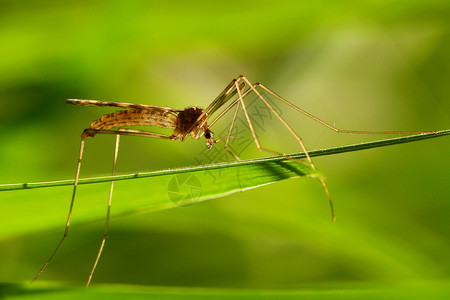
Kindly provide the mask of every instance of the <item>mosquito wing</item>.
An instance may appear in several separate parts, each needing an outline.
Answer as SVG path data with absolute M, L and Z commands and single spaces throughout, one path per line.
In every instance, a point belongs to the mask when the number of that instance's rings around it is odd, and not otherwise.
M 113 102 L 93 100 L 77 99 L 67 99 L 66 103 L 83 106 L 88 106 L 111 107 L 117 107 L 127 109 L 150 110 L 154 110 L 172 112 L 177 113 L 181 111 L 174 109 L 165 107 L 155 106 L 140 104 L 129 103 L 117 102 Z

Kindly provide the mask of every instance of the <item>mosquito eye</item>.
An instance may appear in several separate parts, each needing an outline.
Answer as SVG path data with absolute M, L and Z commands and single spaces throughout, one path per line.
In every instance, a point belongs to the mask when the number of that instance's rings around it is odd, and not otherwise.
M 205 134 L 205 138 L 208 139 L 209 139 L 213 136 L 212 135 L 210 132 L 206 132 Z

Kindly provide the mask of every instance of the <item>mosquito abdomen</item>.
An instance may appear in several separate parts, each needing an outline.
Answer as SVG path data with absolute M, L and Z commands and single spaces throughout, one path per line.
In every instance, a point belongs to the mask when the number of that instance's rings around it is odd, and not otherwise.
M 106 130 L 114 127 L 131 126 L 139 125 L 148 126 L 152 126 L 164 128 L 175 128 L 176 126 L 177 117 L 172 113 L 166 111 L 154 110 L 122 110 L 110 114 L 104 115 L 99 119 L 92 122 L 89 129 L 100 130 Z

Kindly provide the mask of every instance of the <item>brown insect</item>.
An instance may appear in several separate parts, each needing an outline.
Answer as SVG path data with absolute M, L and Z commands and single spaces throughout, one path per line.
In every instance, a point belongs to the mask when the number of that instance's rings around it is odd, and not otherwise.
M 33 282 L 38 278 L 53 258 L 68 234 L 79 176 L 86 137 L 93 137 L 98 134 L 112 134 L 116 135 L 115 151 L 112 176 L 115 176 L 120 137 L 122 135 L 140 136 L 182 141 L 189 135 L 194 139 L 198 139 L 204 136 L 206 140 L 206 145 L 208 149 L 221 140 L 214 140 L 213 133 L 210 129 L 215 123 L 231 109 L 235 109 L 232 121 L 223 147 L 239 160 L 238 156 L 227 147 L 229 142 L 232 130 L 235 124 L 237 113 L 242 108 L 254 141 L 258 150 L 292 159 L 281 153 L 262 147 L 256 134 L 244 100 L 249 94 L 254 93 L 257 97 L 275 116 L 287 129 L 297 141 L 306 156 L 307 162 L 313 170 L 315 167 L 301 138 L 271 105 L 259 91 L 264 91 L 304 115 L 338 133 L 379 134 L 424 133 L 424 132 L 390 131 L 378 132 L 343 130 L 337 128 L 321 120 L 284 99 L 260 83 L 251 84 L 249 80 L 242 75 L 230 82 L 230 83 L 206 109 L 191 107 L 181 110 L 164 107 L 138 104 L 75 99 L 68 99 L 67 103 L 77 105 L 90 106 L 116 107 L 126 109 L 104 115 L 99 119 L 91 123 L 90 127 L 84 130 L 81 136 L 81 143 L 72 196 L 67 220 L 63 236 L 54 251 L 35 277 Z M 111 181 L 110 191 L 107 211 L 104 234 L 99 251 L 87 283 L 89 285 L 103 250 L 108 230 L 114 181 Z M 135 125 L 154 126 L 173 130 L 172 134 L 168 135 L 147 131 L 124 128 L 122 126 L 137 126 Z M 318 178 L 323 187 L 331 209 L 332 220 L 334 221 L 334 212 L 332 202 L 324 178 Z M 229 104 L 208 124 L 211 116 L 227 103 Z

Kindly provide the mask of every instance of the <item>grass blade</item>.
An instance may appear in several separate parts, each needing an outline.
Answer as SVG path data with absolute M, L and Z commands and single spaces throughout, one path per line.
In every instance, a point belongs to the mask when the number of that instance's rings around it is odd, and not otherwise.
M 106 182 L 113 180 L 117 181 L 122 180 L 128 180 L 142 178 L 155 177 L 187 173 L 191 173 L 248 166 L 261 169 L 271 169 L 275 163 L 284 161 L 289 165 L 297 165 L 297 163 L 290 163 L 285 157 L 266 157 L 268 158 L 255 159 L 242 161 L 182 168 L 176 169 L 120 175 L 80 179 L 78 185 Z M 344 146 L 330 148 L 310 151 L 309 154 L 312 157 L 351 152 L 356 151 L 380 147 L 411 142 L 450 135 L 450 129 L 439 131 L 432 133 L 420 134 L 387 139 Z M 73 185 L 75 180 L 62 180 L 42 182 L 28 183 L 0 184 L 0 191 L 8 191 L 28 189 L 51 187 Z M 304 153 L 288 154 L 289 157 L 299 159 L 305 158 Z M 291 177 L 296 177 L 300 175 L 311 175 L 311 171 L 306 171 L 305 167 L 300 169 L 307 173 L 303 174 L 293 172 Z M 282 177 L 286 175 L 285 170 L 276 167 L 273 172 L 282 172 L 278 175 Z M 277 178 L 276 173 L 273 178 Z M 298 169 L 297 172 L 303 172 Z
M 273 183 L 281 180 L 303 176 L 315 177 L 320 175 L 306 165 L 281 157 L 269 157 L 260 159 L 219 164 L 190 167 L 186 168 L 143 173 L 81 179 L 79 183 L 86 185 L 78 190 L 75 222 L 84 222 L 100 219 L 104 219 L 108 182 L 113 179 L 124 183 L 117 182 L 117 186 L 114 196 L 112 217 L 140 212 L 154 211 L 188 205 Z M 9 184 L 0 185 L 0 191 L 15 191 L 10 193 L 1 192 L 0 211 L 7 211 L 0 223 L 0 237 L 11 236 L 15 234 L 51 228 L 63 224 L 74 180 L 63 180 L 46 182 Z M 450 129 L 434 133 L 409 136 L 313 151 L 309 152 L 311 156 L 321 156 L 354 151 L 403 143 L 444 136 L 450 134 Z M 288 155 L 298 159 L 305 158 L 303 153 Z M 49 190 L 45 187 L 61 187 Z M 18 214 L 22 218 L 15 218 Z

